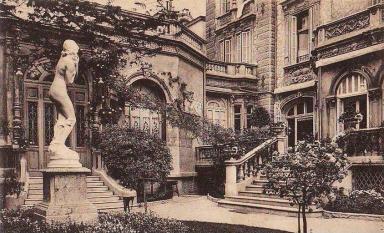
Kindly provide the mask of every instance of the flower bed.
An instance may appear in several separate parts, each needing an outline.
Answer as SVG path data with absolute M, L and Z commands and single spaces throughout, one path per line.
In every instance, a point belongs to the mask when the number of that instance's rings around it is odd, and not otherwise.
M 131 214 L 103 214 L 99 215 L 99 222 L 91 225 L 87 225 L 71 223 L 67 223 L 47 224 L 43 221 L 36 218 L 33 209 L 24 209 L 16 211 L 4 210 L 0 212 L 0 232 L 15 233 L 24 233 L 28 232 L 39 233 L 115 233 L 127 232 L 144 233 L 185 233 L 190 232 L 189 228 L 186 225 L 179 221 L 168 219 L 163 219 L 150 214 L 133 213 Z
M 355 190 L 348 195 L 338 194 L 336 195 L 335 199 L 327 204 L 324 209 L 329 211 L 336 212 L 354 213 L 369 214 L 384 215 L 384 198 L 383 193 L 373 190 Z

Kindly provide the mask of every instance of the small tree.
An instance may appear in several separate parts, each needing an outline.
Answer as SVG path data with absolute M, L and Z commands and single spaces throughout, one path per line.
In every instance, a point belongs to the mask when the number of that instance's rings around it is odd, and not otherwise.
M 281 197 L 287 197 L 291 200 L 291 205 L 298 205 L 298 228 L 300 233 L 300 211 L 303 219 L 303 232 L 307 233 L 307 226 L 306 213 L 307 209 L 311 211 L 310 205 L 315 204 L 319 207 L 325 199 L 333 192 L 332 184 L 336 181 L 340 181 L 346 176 L 347 157 L 342 150 L 338 148 L 336 144 L 328 142 L 317 142 L 313 143 L 299 142 L 295 150 L 290 149 L 287 153 L 283 154 L 275 153 L 271 162 L 267 164 L 264 168 L 268 181 L 265 187 L 266 192 L 277 194 Z
M 257 127 L 263 127 L 269 125 L 271 122 L 271 118 L 269 112 L 263 107 L 257 106 L 252 109 L 252 113 L 250 117 L 250 126 Z
M 169 150 L 164 142 L 159 137 L 137 129 L 131 128 L 126 124 L 122 125 L 109 125 L 104 128 L 101 134 L 99 147 L 109 174 L 115 179 L 118 179 L 123 186 L 136 189 L 137 190 L 139 186 L 139 180 L 142 178 L 153 178 L 162 183 L 170 173 L 172 157 Z

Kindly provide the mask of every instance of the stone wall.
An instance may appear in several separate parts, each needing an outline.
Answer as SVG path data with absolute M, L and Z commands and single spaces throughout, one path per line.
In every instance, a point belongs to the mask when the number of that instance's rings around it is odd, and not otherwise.
M 320 3 L 321 20 L 322 24 L 328 23 L 336 20 L 356 13 L 363 10 L 367 9 L 371 4 L 372 0 L 357 0 L 359 1 L 353 0 L 321 0 Z

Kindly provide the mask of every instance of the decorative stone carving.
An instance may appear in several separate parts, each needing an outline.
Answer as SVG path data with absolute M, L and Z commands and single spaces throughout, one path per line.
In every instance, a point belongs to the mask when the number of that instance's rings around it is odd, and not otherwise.
M 51 155 L 50 160 L 47 166 L 48 168 L 59 167 L 83 167 L 79 161 L 79 157 L 78 153 L 66 147 L 65 142 L 72 130 L 76 122 L 75 110 L 71 101 L 67 93 L 67 84 L 74 82 L 75 77 L 78 72 L 78 66 L 79 58 L 77 54 L 79 49 L 78 45 L 73 40 L 66 40 L 63 45 L 63 51 L 56 67 L 56 71 L 55 76 L 49 91 L 50 98 L 55 105 L 58 116 L 54 129 L 54 137 L 50 144 L 49 149 L 52 155 Z
M 336 105 L 336 97 L 332 96 L 331 97 L 327 97 L 326 99 L 326 103 L 329 109 L 330 108 L 334 108 Z
M 351 40 L 345 41 L 342 42 L 332 46 L 328 46 L 317 50 L 317 59 L 324 59 L 344 54 L 361 49 L 363 49 L 371 46 L 376 44 L 383 43 L 384 41 L 384 32 L 382 31 L 376 31 L 378 32 L 366 34 L 362 36 L 356 37 Z
M 339 22 L 326 26 L 325 31 L 325 35 L 326 39 L 328 39 L 342 35 L 358 30 L 368 27 L 370 23 L 370 16 L 369 12 L 363 12 L 363 13 L 352 16 L 354 17 L 349 17 Z
M 285 86 L 288 85 L 305 82 L 308 81 L 313 80 L 315 79 L 315 75 L 312 70 L 309 62 L 305 62 L 307 63 L 300 63 L 300 64 L 288 67 L 285 68 L 283 85 Z

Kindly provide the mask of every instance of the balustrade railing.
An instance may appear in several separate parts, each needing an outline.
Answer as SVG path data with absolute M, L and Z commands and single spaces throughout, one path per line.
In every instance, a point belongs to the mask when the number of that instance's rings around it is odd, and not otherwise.
M 372 29 L 379 26 L 382 22 L 381 17 L 382 14 L 381 11 L 376 11 L 382 7 L 383 0 L 373 0 L 371 7 L 363 11 L 357 13 L 335 21 L 319 26 L 316 30 L 317 34 L 318 44 L 320 46 L 327 41 L 332 39 L 332 41 L 343 38 L 347 35 L 354 32 L 363 30 L 368 29 Z
M 256 71 L 257 65 L 252 64 L 240 63 L 229 63 L 216 61 L 212 61 L 207 63 L 206 70 L 209 73 L 216 73 L 228 75 L 232 75 L 237 76 L 235 75 L 246 76 L 256 76 Z
M 376 128 L 356 130 L 347 132 L 344 136 L 341 136 L 337 141 L 340 147 L 343 148 L 346 154 L 351 157 L 360 156 L 384 156 L 384 127 L 379 127 L 381 128 Z
M 237 184 L 248 179 L 249 178 L 257 176 L 258 173 L 261 167 L 264 163 L 272 158 L 272 153 L 278 150 L 278 138 L 273 138 L 266 141 L 250 151 L 243 156 L 238 159 L 231 158 L 230 160 L 225 161 L 226 167 L 226 173 L 225 196 L 237 195 L 238 190 Z

